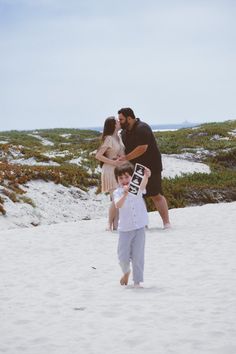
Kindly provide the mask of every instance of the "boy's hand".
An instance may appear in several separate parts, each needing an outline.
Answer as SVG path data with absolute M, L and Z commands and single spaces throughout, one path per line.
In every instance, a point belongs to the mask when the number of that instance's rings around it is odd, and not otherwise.
M 144 174 L 148 179 L 151 175 L 151 173 L 150 168 L 149 170 L 146 166 L 145 168 Z
M 129 186 L 127 185 L 126 184 L 123 188 L 124 192 L 124 195 L 128 195 Z

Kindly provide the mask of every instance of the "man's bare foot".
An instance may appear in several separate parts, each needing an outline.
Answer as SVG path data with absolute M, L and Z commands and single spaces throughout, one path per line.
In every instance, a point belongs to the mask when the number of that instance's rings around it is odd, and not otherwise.
M 166 225 L 165 223 L 163 228 L 166 229 L 171 229 L 172 227 L 170 223 L 166 223 Z
M 126 272 L 120 280 L 120 283 L 123 287 L 123 285 L 127 285 L 128 283 L 130 272 L 127 273 Z

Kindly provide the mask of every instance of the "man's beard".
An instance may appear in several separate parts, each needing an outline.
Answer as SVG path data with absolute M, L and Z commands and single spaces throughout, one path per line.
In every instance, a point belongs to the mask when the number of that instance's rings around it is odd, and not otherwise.
M 120 123 L 121 130 L 122 129 L 124 130 L 127 129 L 129 125 L 127 121 L 127 118 L 126 121 L 124 123 Z

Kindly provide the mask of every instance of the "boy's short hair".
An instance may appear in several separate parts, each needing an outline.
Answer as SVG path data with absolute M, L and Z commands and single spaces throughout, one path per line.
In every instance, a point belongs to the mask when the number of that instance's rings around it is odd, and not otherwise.
M 133 164 L 129 162 L 125 162 L 125 163 L 119 166 L 116 166 L 114 170 L 114 174 L 115 174 L 116 181 L 118 181 L 118 177 L 124 175 L 126 173 L 128 173 L 131 177 L 134 171 L 134 168 Z

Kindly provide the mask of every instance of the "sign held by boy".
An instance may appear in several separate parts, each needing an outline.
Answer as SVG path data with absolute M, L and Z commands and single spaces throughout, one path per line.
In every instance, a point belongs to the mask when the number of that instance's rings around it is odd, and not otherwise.
M 140 189 L 141 184 L 145 174 L 145 166 L 142 165 L 136 162 L 133 174 L 131 178 L 131 180 L 129 184 L 129 193 L 131 193 L 135 195 L 137 195 Z

